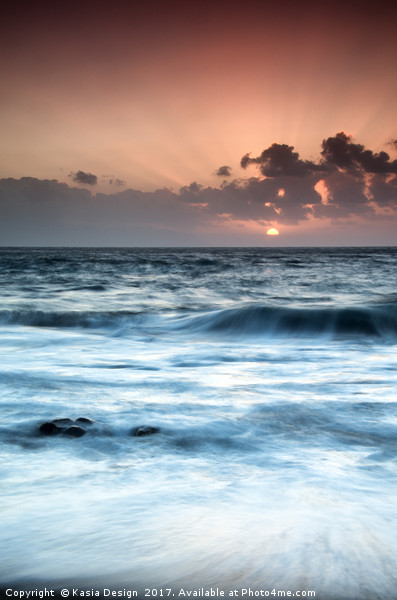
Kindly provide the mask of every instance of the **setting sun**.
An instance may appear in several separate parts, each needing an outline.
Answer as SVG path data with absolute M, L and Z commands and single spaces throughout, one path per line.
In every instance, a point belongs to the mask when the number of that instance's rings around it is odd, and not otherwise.
M 279 231 L 278 230 L 274 228 L 270 228 L 267 232 L 267 236 L 268 235 L 274 236 L 279 235 Z

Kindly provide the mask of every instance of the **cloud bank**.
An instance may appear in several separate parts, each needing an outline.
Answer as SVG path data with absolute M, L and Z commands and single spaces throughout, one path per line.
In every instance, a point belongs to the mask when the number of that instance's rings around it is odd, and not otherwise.
M 337 228 L 340 223 L 349 223 L 352 229 L 359 223 L 367 223 L 378 236 L 373 243 L 383 239 L 382 228 L 393 227 L 397 232 L 397 163 L 385 152 L 376 153 L 355 142 L 348 134 L 341 132 L 322 141 L 319 162 L 303 160 L 291 145 L 274 143 L 255 158 L 246 153 L 241 160 L 243 174 L 252 166 L 256 171 L 253 175 L 224 181 L 220 187 L 204 186 L 197 182 L 184 186 L 177 192 L 165 188 L 150 192 L 129 189 L 108 194 L 92 194 L 88 189 L 72 187 L 54 180 L 41 180 L 30 178 L 0 180 L 0 203 L 2 218 L 0 224 L 1 245 L 233 245 L 259 241 L 260 237 L 250 238 L 251 231 L 264 232 L 270 226 L 303 228 L 310 226 Z M 75 176 L 75 183 L 93 185 L 97 180 L 95 175 L 80 171 Z M 229 172 L 229 167 L 223 165 L 224 173 Z M 389 235 L 387 243 L 393 243 Z

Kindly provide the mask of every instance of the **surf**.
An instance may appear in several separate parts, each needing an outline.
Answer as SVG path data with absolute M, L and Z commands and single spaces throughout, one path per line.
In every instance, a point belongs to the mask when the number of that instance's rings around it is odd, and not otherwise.
M 357 306 L 351 307 L 301 308 L 255 305 L 213 311 L 186 321 L 183 326 L 193 331 L 231 336 L 254 336 L 310 337 L 349 338 L 353 337 L 387 339 L 395 340 L 397 336 L 397 304 L 364 307 Z

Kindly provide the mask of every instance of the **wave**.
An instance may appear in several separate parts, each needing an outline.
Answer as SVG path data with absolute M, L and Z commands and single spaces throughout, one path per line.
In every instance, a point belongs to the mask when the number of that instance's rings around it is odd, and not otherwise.
M 353 307 L 301 308 L 266 306 L 251 306 L 221 310 L 191 319 L 187 327 L 197 332 L 202 331 L 230 335 L 258 335 L 300 337 L 314 337 L 318 336 L 339 337 L 354 337 L 359 336 L 392 339 L 397 339 L 397 304 L 383 304 L 369 307 Z
M 80 312 L 76 311 L 53 312 L 20 310 L 6 310 L 0 312 L 0 325 L 16 325 L 49 328 L 80 328 L 87 329 L 110 328 L 118 328 L 126 325 L 130 325 L 143 319 L 144 315 L 140 312 L 126 311 L 109 311 L 105 312 L 87 311 Z
M 162 332 L 197 334 L 240 337 L 249 336 L 290 337 L 308 337 L 349 338 L 356 337 L 379 338 L 393 341 L 397 340 L 397 303 L 382 303 L 371 306 L 306 308 L 259 305 L 249 305 L 244 307 L 215 310 L 198 315 L 161 317 Z M 0 325 L 6 326 L 15 325 L 48 328 L 72 328 L 93 329 L 128 330 L 142 327 L 150 329 L 154 326 L 159 334 L 160 320 L 153 314 L 135 311 L 85 311 L 53 312 L 21 310 L 0 310 Z

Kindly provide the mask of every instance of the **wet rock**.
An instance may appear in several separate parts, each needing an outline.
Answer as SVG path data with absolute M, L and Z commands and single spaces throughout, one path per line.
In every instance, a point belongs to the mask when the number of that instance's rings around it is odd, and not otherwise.
M 72 437 L 80 437 L 86 433 L 85 427 L 93 425 L 94 421 L 85 417 L 79 417 L 78 419 L 62 418 L 53 419 L 52 421 L 43 423 L 39 428 L 39 432 L 44 435 L 57 435 L 55 434 L 63 433 Z
M 55 435 L 61 433 L 62 429 L 62 428 L 58 426 L 55 422 L 44 422 L 39 428 L 40 433 L 44 434 L 45 435 Z
M 151 426 L 147 426 L 143 425 L 135 428 L 131 431 L 131 435 L 134 436 L 139 437 L 151 435 L 158 433 L 160 431 L 159 427 Z
M 68 418 L 61 418 L 57 419 L 53 419 L 52 422 L 53 423 L 60 427 L 65 427 L 73 424 L 74 422 L 72 419 Z
M 85 417 L 80 417 L 76 419 L 76 423 L 78 423 L 86 425 L 91 425 L 95 423 L 95 421 Z
M 64 429 L 62 433 L 71 437 L 80 437 L 86 434 L 86 430 L 81 427 L 74 425 L 71 426 Z

